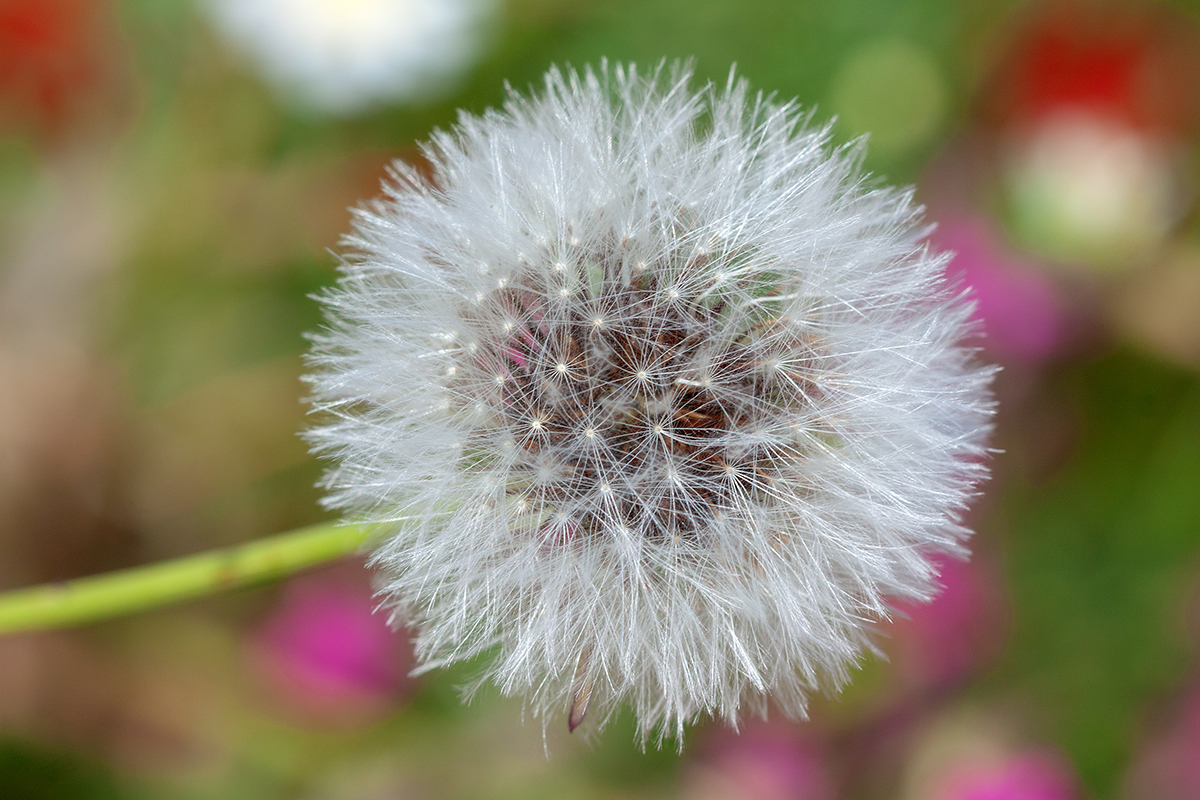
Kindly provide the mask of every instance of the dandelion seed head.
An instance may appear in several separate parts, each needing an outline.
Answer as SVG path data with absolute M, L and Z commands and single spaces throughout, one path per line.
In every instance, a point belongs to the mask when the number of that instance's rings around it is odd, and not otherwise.
M 645 76 L 634 66 L 546 74 L 544 89 L 435 135 L 427 148 L 433 179 L 398 164 L 382 199 L 358 212 L 340 284 L 324 297 L 329 323 L 310 355 L 315 407 L 328 416 L 308 434 L 316 450 L 331 457 L 326 504 L 367 522 L 405 519 L 375 554 L 385 602 L 416 630 L 416 655 L 427 668 L 492 653 L 484 679 L 525 697 L 539 716 L 601 725 L 622 702 L 633 706 L 643 736 L 677 734 L 698 717 L 764 713 L 769 699 L 789 715 L 802 716 L 811 691 L 840 685 L 871 640 L 869 621 L 887 615 L 889 598 L 929 598 L 936 582 L 932 557 L 964 548 L 963 509 L 985 475 L 991 370 L 973 362 L 969 301 L 942 277 L 947 256 L 931 253 L 908 192 L 866 186 L 859 169 L 860 150 L 831 146 L 829 132 L 792 105 L 753 95 L 742 81 L 692 90 L 687 67 L 666 65 Z M 488 278 L 468 265 L 491 264 Z

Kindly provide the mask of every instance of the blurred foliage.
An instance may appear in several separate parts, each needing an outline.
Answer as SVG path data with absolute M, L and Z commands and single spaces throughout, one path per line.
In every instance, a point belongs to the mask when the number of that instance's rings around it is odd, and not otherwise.
M 110 772 L 99 766 L 85 762 L 77 756 L 46 751 L 21 741 L 2 741 L 0 745 L 0 800 L 124 800 L 133 796 L 122 789 Z
M 1164 694 L 1186 675 L 1193 654 L 1185 642 L 1183 612 L 1200 566 L 1200 379 L 1155 361 L 1123 351 L 1072 367 L 1059 378 L 1061 395 L 1076 408 L 1080 431 L 1071 462 L 1041 486 L 1010 487 L 1006 497 L 1009 570 L 1018 623 L 1010 652 L 1007 679 L 1011 687 L 1029 692 L 1051 734 L 1068 749 L 1089 787 L 1099 796 L 1111 796 L 1137 738 L 1141 709 L 1147 699 Z

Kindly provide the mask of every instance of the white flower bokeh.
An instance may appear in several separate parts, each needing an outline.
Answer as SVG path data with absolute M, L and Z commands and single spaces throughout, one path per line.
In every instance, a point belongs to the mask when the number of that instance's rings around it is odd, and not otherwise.
M 353 114 L 378 104 L 429 99 L 452 89 L 481 52 L 487 27 L 496 11 L 494 0 L 207 0 L 206 4 L 217 27 L 264 72 L 270 82 L 307 107 L 330 114 Z
M 358 211 L 339 285 L 324 296 L 329 323 L 311 353 L 314 408 L 324 420 L 308 434 L 317 451 L 331 458 L 327 504 L 358 519 L 395 524 L 374 558 L 396 624 L 411 624 L 424 670 L 490 653 L 483 679 L 526 697 L 536 715 L 602 724 L 622 702 L 632 704 L 643 736 L 677 734 L 702 713 L 736 721 L 743 709 L 765 714 L 769 703 L 800 717 L 812 690 L 843 685 L 893 598 L 928 599 L 936 590 L 935 555 L 963 552 L 962 512 L 985 475 L 992 369 L 974 362 L 970 301 L 943 277 L 948 255 L 931 253 L 909 192 L 876 187 L 860 173 L 861 146 L 838 147 L 795 106 L 750 93 L 743 81 L 692 90 L 688 68 L 663 66 L 651 74 L 606 65 L 597 71 L 547 73 L 543 90 L 434 135 L 426 150 L 432 178 L 398 163 L 381 199 Z

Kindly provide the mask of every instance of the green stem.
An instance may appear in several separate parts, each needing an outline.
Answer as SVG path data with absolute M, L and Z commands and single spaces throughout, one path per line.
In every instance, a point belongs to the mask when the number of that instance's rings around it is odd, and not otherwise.
M 362 548 L 376 529 L 372 527 L 325 523 L 291 531 L 229 548 L 211 551 L 170 561 L 122 570 L 97 576 L 15 590 L 0 595 L 0 635 L 31 630 L 70 626 L 147 610 L 232 589 L 283 577 L 305 568 L 350 554 Z

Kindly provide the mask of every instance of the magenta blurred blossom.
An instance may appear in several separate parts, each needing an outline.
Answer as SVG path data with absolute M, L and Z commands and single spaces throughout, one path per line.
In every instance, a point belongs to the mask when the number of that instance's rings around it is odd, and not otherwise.
M 1075 800 L 1078 796 L 1074 774 L 1062 758 L 1052 752 L 1034 751 L 1011 756 L 999 762 L 985 762 L 959 765 L 947 771 L 938 785 L 932 800 Z
M 896 642 L 893 650 L 897 666 L 908 682 L 921 686 L 952 684 L 962 679 L 1002 649 L 1006 637 L 1003 593 L 997 579 L 980 561 L 966 562 L 941 556 L 935 563 L 940 575 L 941 592 L 932 602 L 925 604 L 907 602 L 896 604 L 900 616 L 892 630 Z
M 1064 314 L 1051 282 L 1046 276 L 1003 250 L 996 240 L 998 236 L 982 221 L 969 219 L 949 220 L 940 226 L 931 238 L 938 248 L 953 250 L 956 255 L 948 269 L 950 276 L 958 276 L 973 289 L 977 303 L 976 316 L 982 320 L 986 334 L 985 348 L 1001 360 L 1008 362 L 1036 361 L 1051 356 L 1064 340 Z
M 389 695 L 401 687 L 408 664 L 405 638 L 391 630 L 386 621 L 386 614 L 374 614 L 375 602 L 371 593 L 364 587 L 317 579 L 299 579 L 286 589 L 279 605 L 263 624 L 255 642 L 267 675 L 285 691 L 307 705 L 330 706 Z
M 1180 705 L 1173 725 L 1151 741 L 1136 758 L 1131 778 L 1130 795 L 1137 800 L 1195 800 L 1200 797 L 1200 686 L 1192 689 Z
M 1193 690 L 1184 708 L 1183 718 L 1177 735 L 1178 775 L 1180 782 L 1187 785 L 1191 797 L 1200 797 L 1200 688 Z
M 726 731 L 709 743 L 703 782 L 704 788 L 697 794 L 704 798 L 724 798 L 742 800 L 832 800 L 837 795 L 821 747 L 799 733 L 795 725 L 784 723 L 760 723 L 747 724 L 738 734 Z

